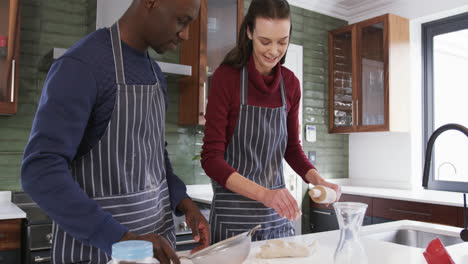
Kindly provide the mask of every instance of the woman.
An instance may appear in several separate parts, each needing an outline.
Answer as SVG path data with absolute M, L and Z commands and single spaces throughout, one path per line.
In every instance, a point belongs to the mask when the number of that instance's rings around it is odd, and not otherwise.
M 291 71 L 281 66 L 284 62 L 292 28 L 289 5 L 286 0 L 253 0 L 241 26 L 238 44 L 225 58 L 212 77 L 210 94 L 207 107 L 205 133 L 202 155 L 202 166 L 209 177 L 213 179 L 214 194 L 210 220 L 213 242 L 220 241 L 261 224 L 261 228 L 254 236 L 254 241 L 295 235 L 291 221 L 302 215 L 296 201 L 285 187 L 282 163 L 283 157 L 306 182 L 330 187 L 337 191 L 338 197 L 341 193 L 339 186 L 325 181 L 305 156 L 300 144 L 298 128 L 298 117 L 300 98 L 300 83 Z

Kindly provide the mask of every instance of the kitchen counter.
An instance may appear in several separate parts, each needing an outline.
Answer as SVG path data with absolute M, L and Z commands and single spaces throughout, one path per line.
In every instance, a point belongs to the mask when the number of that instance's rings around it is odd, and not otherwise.
M 428 190 L 423 189 L 411 190 L 394 189 L 382 188 L 362 187 L 354 186 L 342 186 L 342 192 L 346 194 L 358 195 L 381 198 L 400 200 L 443 205 L 463 207 L 463 197 L 462 193 Z
M 191 198 L 194 201 L 200 202 L 202 203 L 211 204 L 213 196 L 213 190 L 211 184 L 200 184 L 198 185 L 187 185 L 187 193 Z
M 329 264 L 333 264 L 333 255 L 339 239 L 339 231 L 333 231 L 283 238 L 284 241 L 299 243 L 303 245 L 310 245 L 315 239 L 318 243 L 317 250 L 311 256 L 304 258 L 259 259 L 255 256 L 260 250 L 260 246 L 266 242 L 262 241 L 252 243 L 251 251 L 248 258 L 243 264 L 308 264 L 312 263 Z M 414 264 L 427 264 L 422 254 L 424 249 L 400 245 L 388 242 L 361 237 L 361 241 L 367 253 L 369 264 L 399 264 L 403 263 Z M 369 234 L 405 227 L 409 227 L 423 231 L 437 231 L 438 233 L 450 235 L 459 234 L 461 229 L 447 226 L 419 222 L 413 221 L 404 220 L 394 222 L 365 226 L 361 230 L 361 235 Z M 468 263 L 468 243 L 462 243 L 446 247 L 447 250 L 455 262 L 455 263 L 460 264 Z M 183 258 L 182 263 L 187 264 L 192 262 Z M 188 252 L 179 252 L 179 255 L 186 254 Z
M 365 196 L 390 199 L 409 201 L 425 203 L 445 205 L 463 207 L 463 197 L 461 193 L 427 190 L 422 189 L 418 190 L 407 190 L 397 189 L 381 188 L 365 187 L 342 185 L 342 191 L 344 194 L 348 194 Z M 210 184 L 203 184 L 199 185 L 187 185 L 187 194 L 195 201 L 211 204 L 213 192 Z
M 0 191 L 0 220 L 13 219 L 25 218 L 27 214 L 23 211 L 21 209 L 11 202 L 11 192 L 9 191 Z

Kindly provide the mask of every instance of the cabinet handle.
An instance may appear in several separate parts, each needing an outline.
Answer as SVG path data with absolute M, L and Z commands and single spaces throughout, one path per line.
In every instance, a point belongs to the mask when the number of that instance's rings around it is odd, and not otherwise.
M 15 61 L 13 58 L 12 63 L 12 67 L 11 84 L 11 103 L 15 102 L 14 101 L 15 85 Z
M 320 211 L 316 210 L 311 210 L 315 213 L 326 215 L 331 215 L 331 213 L 327 212 Z
M 206 82 L 205 80 L 203 87 L 204 91 L 203 89 L 204 93 L 204 112 L 206 112 L 207 102 L 207 95 L 208 97 L 207 92 L 207 87 Z
M 416 212 L 404 210 L 391 208 L 390 207 L 389 211 L 401 213 L 405 213 L 410 214 L 424 216 L 431 216 L 431 214 L 429 213 Z
M 196 243 L 196 241 L 194 240 L 188 240 L 184 241 L 176 242 L 176 246 L 188 245 L 189 244 Z
M 34 262 L 37 263 L 46 262 L 51 261 L 51 257 L 43 257 L 37 256 L 34 258 Z
M 359 100 L 356 100 L 356 126 L 359 126 Z

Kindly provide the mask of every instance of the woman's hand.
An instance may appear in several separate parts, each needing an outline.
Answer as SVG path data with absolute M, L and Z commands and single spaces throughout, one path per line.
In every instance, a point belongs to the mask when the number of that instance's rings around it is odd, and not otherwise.
M 339 185 L 329 182 L 325 180 L 321 177 L 316 169 L 312 169 L 307 172 L 307 173 L 305 177 L 307 181 L 315 185 L 320 185 L 333 189 L 336 193 L 336 200 L 332 203 L 337 202 L 338 202 L 340 198 L 342 193 L 341 188 Z
M 324 180 L 320 185 L 333 189 L 336 193 L 336 200 L 332 203 L 338 202 L 340 198 L 342 193 L 341 188 L 339 185 L 332 183 L 328 182 Z
M 260 201 L 266 206 L 274 209 L 281 217 L 285 217 L 289 220 L 295 220 L 301 216 L 301 212 L 296 201 L 289 191 L 285 188 L 280 189 L 272 190 L 265 190 L 263 196 Z

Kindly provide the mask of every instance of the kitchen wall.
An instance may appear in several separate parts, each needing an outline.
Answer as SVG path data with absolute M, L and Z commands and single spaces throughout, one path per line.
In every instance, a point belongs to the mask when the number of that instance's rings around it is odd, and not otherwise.
M 46 74 L 40 67 L 45 54 L 55 47 L 68 48 L 79 39 L 95 28 L 95 0 L 22 0 L 21 50 L 20 61 L 19 113 L 10 117 L 0 116 L 0 190 L 20 190 L 20 166 L 23 150 L 28 138 L 33 118 Z M 331 135 L 327 133 L 328 112 L 327 107 L 327 74 L 328 62 L 327 31 L 345 25 L 344 21 L 292 6 L 293 16 L 293 31 L 292 43 L 304 46 L 304 96 L 304 124 L 317 125 L 317 141 L 313 143 L 304 142 L 304 151 L 315 151 L 317 155 L 316 166 L 325 178 L 346 178 L 348 174 L 348 135 Z M 177 79 L 171 75 L 168 79 L 169 89 L 169 104 L 166 133 L 168 148 L 175 172 L 188 184 L 210 183 L 195 157 L 200 153 L 203 136 L 203 126 L 177 126 L 178 100 L 178 90 Z M 178 63 L 178 51 L 160 56 L 153 54 L 157 60 Z M 245 9 L 249 6 L 250 0 L 246 0 Z

